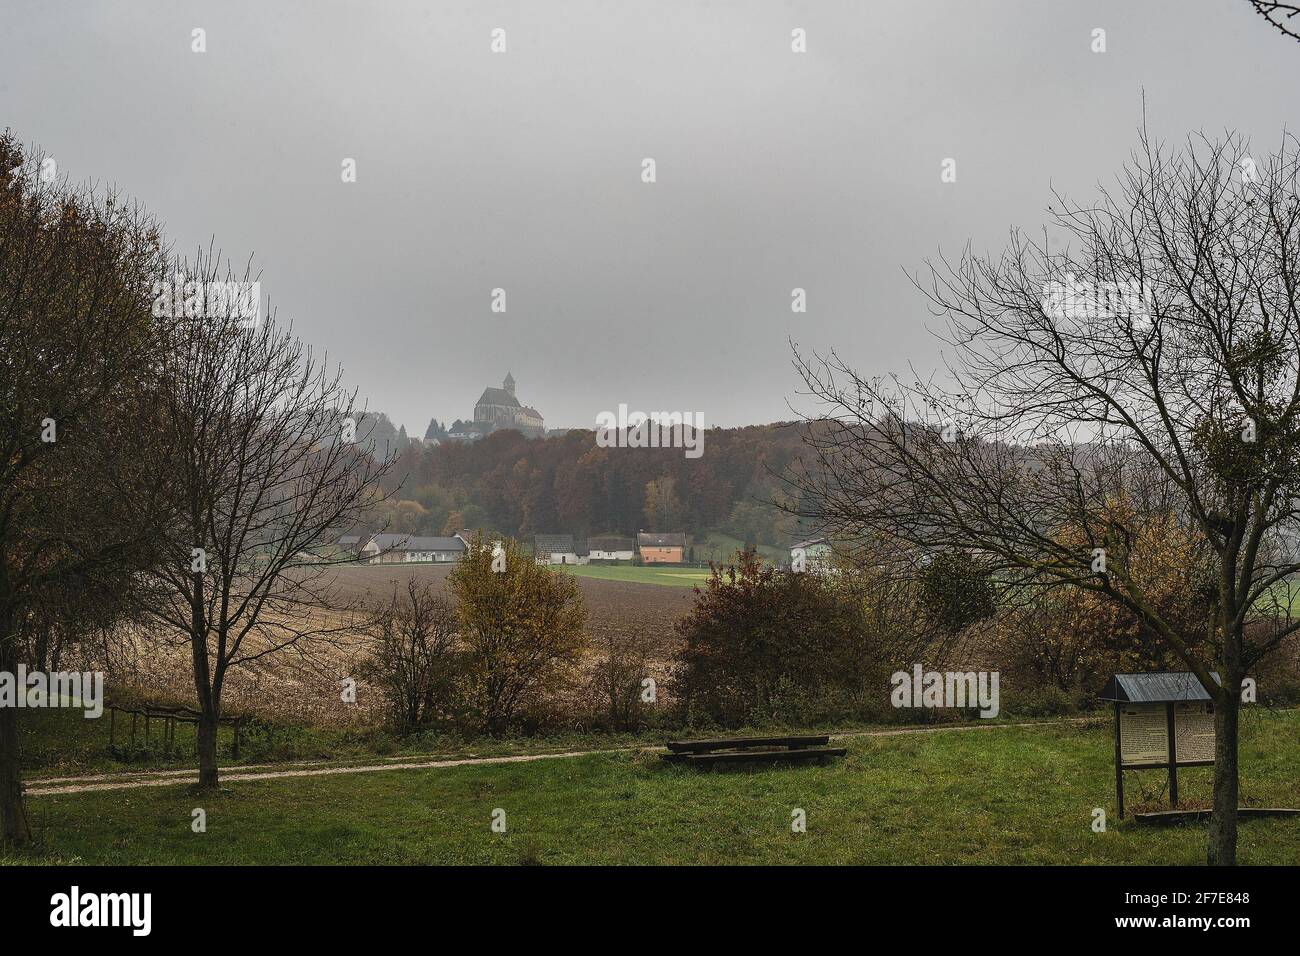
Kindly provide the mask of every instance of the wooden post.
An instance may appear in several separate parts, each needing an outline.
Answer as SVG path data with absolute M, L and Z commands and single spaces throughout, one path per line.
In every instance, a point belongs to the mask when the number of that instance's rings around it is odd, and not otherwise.
M 135 745 L 137 721 L 138 714 L 133 711 L 132 714 L 131 741 L 132 749 Z
M 1121 703 L 1117 700 L 1114 705 L 1115 717 L 1115 767 L 1118 815 L 1121 821 L 1124 817 L 1125 809 L 1124 805 L 1122 752 L 1121 745 Z
M 116 709 L 111 707 L 110 708 L 110 747 L 113 747 L 115 742 L 115 719 Z
M 1177 809 L 1178 801 L 1177 764 L 1175 730 L 1174 702 L 1166 703 L 1167 713 L 1167 752 L 1171 809 Z

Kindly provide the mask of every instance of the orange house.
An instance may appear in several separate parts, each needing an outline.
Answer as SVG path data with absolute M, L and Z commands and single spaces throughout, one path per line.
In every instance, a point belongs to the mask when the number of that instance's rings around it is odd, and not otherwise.
M 685 533 L 642 533 L 637 535 L 637 544 L 642 563 L 683 563 L 685 559 L 686 537 Z

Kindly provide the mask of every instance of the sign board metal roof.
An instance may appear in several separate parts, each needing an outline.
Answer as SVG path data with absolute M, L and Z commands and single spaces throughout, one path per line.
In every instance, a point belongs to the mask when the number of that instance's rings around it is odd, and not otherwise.
M 1099 694 L 1099 699 L 1129 703 L 1159 703 L 1185 701 L 1208 701 L 1212 698 L 1195 674 L 1188 672 L 1160 672 L 1156 673 L 1115 674 Z M 1212 673 L 1215 681 L 1221 683 L 1218 673 Z

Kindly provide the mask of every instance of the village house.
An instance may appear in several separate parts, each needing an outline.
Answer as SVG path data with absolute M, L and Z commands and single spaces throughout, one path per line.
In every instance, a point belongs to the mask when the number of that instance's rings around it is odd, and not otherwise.
M 830 566 L 833 550 L 830 541 L 824 538 L 817 538 L 795 543 L 790 550 L 792 568 L 798 561 L 801 552 L 804 569 L 809 570 L 818 570 L 825 569 Z
M 494 552 L 499 547 L 504 547 L 503 538 L 497 533 L 485 530 L 477 531 L 463 529 L 456 533 L 455 537 L 464 543 L 464 554 L 466 558 L 472 554 L 475 537 L 480 535 L 484 547 L 490 552 Z
M 642 532 L 637 535 L 637 546 L 640 553 L 642 563 L 681 563 L 685 562 L 686 537 L 685 533 L 674 533 Z
M 464 556 L 465 544 L 459 537 L 419 536 L 404 534 L 378 534 L 371 537 L 359 551 L 360 559 L 370 564 L 385 564 L 427 562 L 438 563 L 458 561 Z
M 575 542 L 573 535 L 563 534 L 539 534 L 534 537 L 534 558 L 537 564 L 588 564 L 588 549 L 585 542 Z
M 635 553 L 635 543 L 632 539 L 612 536 L 600 536 L 590 538 L 588 542 L 589 561 L 633 561 Z

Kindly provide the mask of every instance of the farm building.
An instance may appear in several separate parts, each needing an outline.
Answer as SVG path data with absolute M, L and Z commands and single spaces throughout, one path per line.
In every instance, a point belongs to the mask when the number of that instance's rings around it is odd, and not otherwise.
M 501 535 L 487 530 L 473 531 L 465 529 L 456 533 L 455 537 L 464 544 L 465 552 L 465 557 L 471 556 L 476 536 L 481 536 L 482 543 L 486 550 L 495 553 L 496 549 L 504 546 L 504 541 Z
M 632 561 L 635 553 L 635 543 L 631 538 L 613 537 L 591 537 L 588 542 L 589 560 L 594 561 Z
M 588 564 L 588 549 L 585 542 L 575 542 L 574 536 L 566 534 L 539 534 L 534 537 L 534 559 L 539 564 Z
M 445 562 L 458 561 L 464 556 L 465 544 L 459 537 L 418 536 L 403 534 L 378 534 L 371 537 L 360 551 L 360 558 L 371 564 L 426 562 Z
M 790 550 L 792 566 L 798 559 L 798 555 L 802 551 L 804 566 L 810 569 L 823 568 L 829 567 L 832 556 L 832 546 L 829 540 L 824 538 L 818 538 L 799 542 L 793 545 Z
M 637 545 L 643 563 L 683 563 L 685 559 L 686 537 L 684 533 L 642 533 L 637 534 Z

